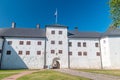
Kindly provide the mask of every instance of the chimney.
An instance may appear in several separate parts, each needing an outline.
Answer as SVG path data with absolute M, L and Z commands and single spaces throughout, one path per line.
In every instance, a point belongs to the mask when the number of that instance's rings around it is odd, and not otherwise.
M 16 27 L 16 23 L 14 22 L 12 22 L 12 28 L 15 28 Z
M 38 29 L 40 29 L 40 24 L 37 24 L 36 27 Z

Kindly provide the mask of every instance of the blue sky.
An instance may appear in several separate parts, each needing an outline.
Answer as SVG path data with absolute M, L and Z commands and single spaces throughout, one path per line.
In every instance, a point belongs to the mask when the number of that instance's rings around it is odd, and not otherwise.
M 79 30 L 82 31 L 95 31 L 102 32 L 106 31 L 110 24 L 111 24 L 111 20 L 109 11 L 109 7 L 108 2 L 110 0 L 0 0 L 0 28 L 10 28 L 11 24 L 12 21 L 16 22 L 16 26 L 19 28 L 36 28 L 36 24 L 39 23 L 43 29 L 47 24 L 54 24 L 55 22 L 55 18 L 54 14 L 57 7 L 58 10 L 58 24 L 67 25 L 71 31 L 75 26 L 79 27 Z

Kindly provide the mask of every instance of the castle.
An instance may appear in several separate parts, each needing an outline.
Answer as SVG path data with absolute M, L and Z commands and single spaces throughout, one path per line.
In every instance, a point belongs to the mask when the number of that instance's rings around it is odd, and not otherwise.
M 77 27 L 73 30 L 69 31 L 67 26 L 65 26 L 57 24 L 50 25 L 46 25 L 44 29 L 41 29 L 39 24 L 34 28 L 16 28 L 16 24 L 13 22 L 11 28 L 1 28 L 0 31 L 0 69 L 22 69 L 26 68 L 29 69 L 56 68 L 64 68 L 93 69 L 120 69 L 120 30 L 118 29 L 111 31 L 103 33 L 93 32 L 80 32 L 77 28 Z

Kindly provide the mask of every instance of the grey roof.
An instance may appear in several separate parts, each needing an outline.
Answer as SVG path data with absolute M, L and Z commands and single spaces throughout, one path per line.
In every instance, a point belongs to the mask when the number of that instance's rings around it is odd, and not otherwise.
M 63 25 L 57 24 L 54 24 L 50 25 L 46 25 L 46 27 L 57 27 L 66 28 L 68 27 Z
M 120 36 L 120 29 L 114 29 L 116 30 L 108 31 L 102 34 L 104 35 L 101 36 Z
M 3 29 L 4 28 L 0 29 L 0 36 L 14 37 L 45 37 L 45 30 L 44 29 L 40 29 L 26 28 L 9 28 Z
M 69 31 L 68 33 L 68 37 L 71 38 L 100 38 L 102 34 L 97 32 L 80 32 L 77 30 L 73 30 L 75 31 Z

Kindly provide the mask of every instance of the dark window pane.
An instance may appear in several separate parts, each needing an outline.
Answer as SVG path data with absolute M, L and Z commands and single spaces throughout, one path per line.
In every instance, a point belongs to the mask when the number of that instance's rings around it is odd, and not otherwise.
M 100 52 L 96 52 L 96 55 L 99 56 L 100 56 Z
M 7 55 L 11 55 L 11 51 L 7 51 L 6 55 L 7 53 Z
M 51 44 L 55 44 L 55 41 L 51 41 Z
M 51 31 L 51 34 L 55 34 L 55 31 Z
M 82 52 L 78 52 L 78 56 L 82 56 Z
M 72 52 L 69 52 L 69 55 L 72 55 Z
M 86 42 L 83 42 L 83 47 L 86 47 Z
M 2 53 L 2 50 L 0 48 L 0 53 Z
M 59 53 L 62 54 L 62 50 L 59 50 Z
M 71 46 L 72 46 L 72 42 L 69 42 L 68 45 Z
M 39 42 L 36 44 L 41 45 L 41 41 L 37 41 Z
M 29 45 L 32 43 L 29 41 L 28 40 L 26 44 Z
M 17 54 L 22 55 L 22 51 L 18 51 L 20 52 Z
M 55 50 L 51 50 L 51 53 L 54 54 L 55 52 Z
M 22 41 L 20 41 L 19 44 L 22 45 L 25 43 Z
M 59 41 L 59 44 L 62 44 L 62 41 Z
M 26 51 L 26 55 L 30 55 L 30 51 Z
M 37 51 L 37 55 L 41 55 L 41 51 Z
M 87 52 L 83 52 L 83 55 L 86 56 L 87 56 Z
M 95 43 L 95 47 L 98 47 L 99 46 L 98 43 Z
M 81 47 L 81 42 L 78 42 L 78 47 Z
M 59 34 L 62 34 L 62 31 L 59 31 Z

